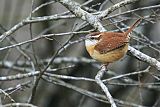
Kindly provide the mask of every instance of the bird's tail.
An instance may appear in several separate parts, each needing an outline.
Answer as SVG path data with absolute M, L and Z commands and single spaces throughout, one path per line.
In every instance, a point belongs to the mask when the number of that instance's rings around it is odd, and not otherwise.
M 140 19 L 137 19 L 133 25 L 125 32 L 126 36 L 131 32 L 132 32 L 132 31 L 136 26 L 137 25 L 139 24 L 142 19 L 143 18 L 138 18 Z

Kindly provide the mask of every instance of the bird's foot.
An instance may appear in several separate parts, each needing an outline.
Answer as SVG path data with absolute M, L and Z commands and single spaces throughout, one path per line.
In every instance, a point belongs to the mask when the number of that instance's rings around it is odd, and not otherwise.
M 101 65 L 101 70 L 104 66 L 105 68 L 105 72 L 109 71 L 108 70 L 108 64 L 110 63 L 106 63 Z

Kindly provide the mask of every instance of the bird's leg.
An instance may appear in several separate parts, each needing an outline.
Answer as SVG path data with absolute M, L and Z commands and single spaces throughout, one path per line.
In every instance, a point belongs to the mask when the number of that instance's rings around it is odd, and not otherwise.
M 108 67 L 109 63 L 105 63 L 101 65 L 101 69 L 103 67 L 105 67 L 105 72 L 109 71 L 108 70 Z
M 107 68 L 109 64 L 110 63 L 104 63 L 106 64 L 102 64 Z

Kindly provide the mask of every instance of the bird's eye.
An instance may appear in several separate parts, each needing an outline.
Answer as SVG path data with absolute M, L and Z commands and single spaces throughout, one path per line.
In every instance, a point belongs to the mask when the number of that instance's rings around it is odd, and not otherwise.
M 92 40 L 96 38 L 92 37 L 89 39 L 93 39 Z
M 89 36 L 88 39 L 92 40 L 96 39 L 92 36 Z

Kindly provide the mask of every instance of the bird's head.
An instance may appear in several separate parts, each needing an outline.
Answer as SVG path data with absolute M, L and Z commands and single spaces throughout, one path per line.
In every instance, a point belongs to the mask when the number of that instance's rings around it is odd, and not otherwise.
M 91 33 L 87 35 L 86 36 L 85 45 L 88 46 L 92 46 L 97 44 L 100 39 L 101 33 L 99 32 L 93 32 L 95 33 Z

